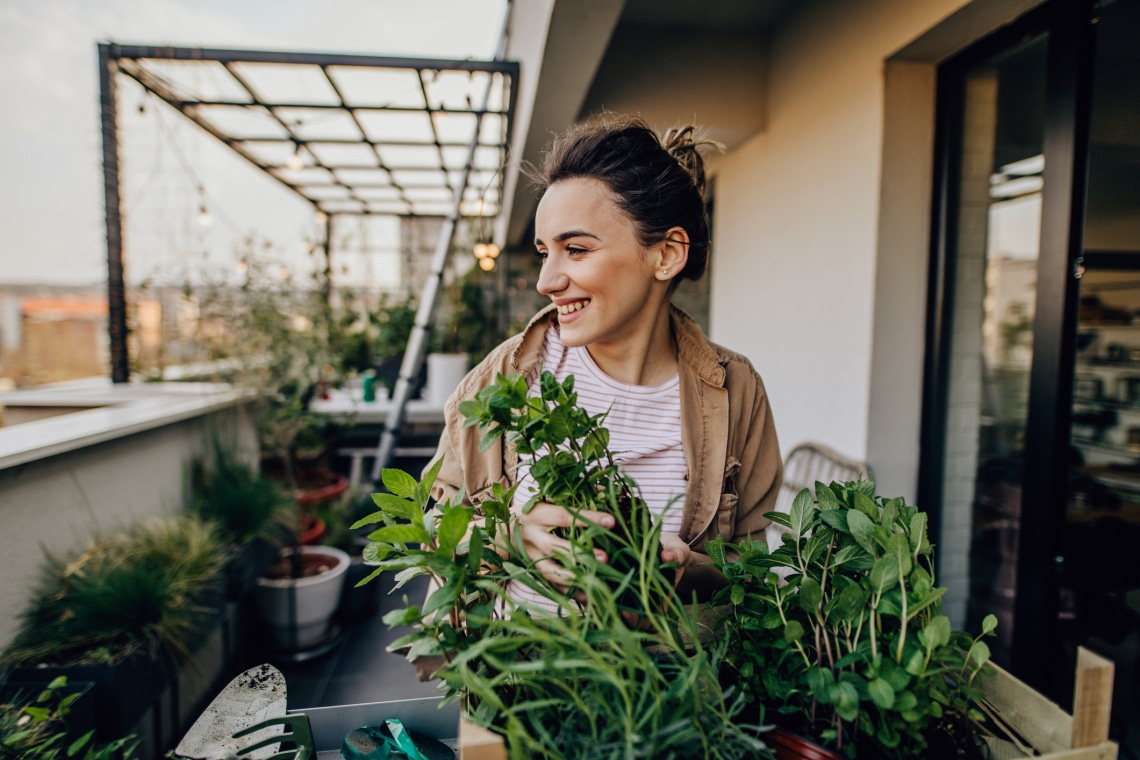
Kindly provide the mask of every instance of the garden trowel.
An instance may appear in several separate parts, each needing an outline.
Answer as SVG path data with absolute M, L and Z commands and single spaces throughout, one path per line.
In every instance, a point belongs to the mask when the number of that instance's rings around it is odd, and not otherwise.
M 286 712 L 286 683 L 283 674 L 271 665 L 263 663 L 240 674 L 223 689 L 191 727 L 175 750 L 175 757 L 190 760 L 232 760 L 239 757 L 260 760 L 273 757 L 278 751 L 278 742 L 243 753 L 255 742 L 243 736 L 233 736 L 269 719 L 285 718 Z M 286 739 L 285 726 L 277 724 L 265 729 Z

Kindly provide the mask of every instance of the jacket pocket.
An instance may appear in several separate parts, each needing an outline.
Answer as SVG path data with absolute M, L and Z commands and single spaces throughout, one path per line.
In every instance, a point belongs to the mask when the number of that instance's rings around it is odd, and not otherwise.
M 717 511 L 716 525 L 718 534 L 724 537 L 726 541 L 731 541 L 734 536 L 739 496 L 733 493 L 725 493 L 721 495 Z

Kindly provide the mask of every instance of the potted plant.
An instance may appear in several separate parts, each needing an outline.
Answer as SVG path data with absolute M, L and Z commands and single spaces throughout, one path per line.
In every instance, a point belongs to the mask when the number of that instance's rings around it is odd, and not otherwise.
M 386 293 L 381 297 L 379 305 L 372 318 L 377 325 L 377 334 L 375 342 L 375 352 L 377 377 L 387 388 L 390 399 L 397 381 L 402 362 L 414 325 L 417 311 L 414 296 L 409 294 L 398 300 Z M 419 396 L 426 382 L 426 364 L 416 380 L 411 392 L 412 399 Z
M 438 656 L 449 699 L 461 699 L 468 719 L 502 736 L 511 757 L 712 757 L 768 757 L 756 727 L 737 722 L 741 701 L 717 680 L 722 649 L 703 645 L 698 625 L 658 564 L 660 525 L 641 520 L 635 486 L 612 468 L 602 417 L 592 417 L 576 406 L 572 379 L 560 384 L 548 372 L 542 377 L 540 399 L 527 399 L 525 379 L 505 376 L 463 407 L 469 423 L 487 428 L 485 441 L 509 434 L 516 445 L 533 447 L 539 456 L 532 469 L 543 493 L 559 494 L 573 513 L 584 507 L 612 510 L 619 526 L 611 533 L 583 521 L 567 534 L 575 548 L 566 563 L 574 578 L 569 596 L 551 585 L 507 534 L 513 491 L 497 487 L 480 505 L 481 517 L 457 499 L 429 507 L 429 495 L 440 461 L 419 480 L 396 469 L 382 472 L 388 493 L 373 494 L 379 511 L 356 524 L 375 527 L 364 558 L 377 566 L 373 573 L 396 571 L 396 589 L 419 575 L 430 575 L 437 585 L 423 605 L 408 604 L 385 615 L 386 623 L 415 628 L 392 646 L 407 647 L 409 659 Z M 509 580 L 522 583 L 560 605 L 563 615 L 549 615 L 516 602 L 504 589 Z M 606 540 L 611 563 L 599 563 L 592 548 Z
M 232 600 L 242 599 L 252 590 L 255 581 L 274 559 L 280 548 L 292 535 L 297 519 L 295 502 L 279 481 L 262 475 L 253 464 L 240 460 L 234 443 L 226 443 L 216 436 L 211 438 L 207 454 L 191 464 L 192 502 L 189 510 L 201 519 L 213 522 L 218 528 L 222 540 L 227 547 L 228 558 L 226 563 L 227 597 Z
M 816 483 L 815 496 L 806 488 L 795 498 L 789 514 L 771 513 L 767 516 L 788 530 L 780 547 L 771 552 L 763 539 L 733 546 L 719 539 L 706 543 L 706 551 L 729 582 L 711 601 L 726 608 L 725 628 L 728 644 L 727 675 L 784 730 L 772 735 L 778 757 L 835 757 L 926 758 L 974 756 L 974 733 L 982 714 L 975 704 L 983 697 L 977 680 L 989 661 L 989 650 L 982 638 L 993 633 L 997 619 L 988 615 L 977 638 L 953 629 L 939 606 L 945 589 L 936 587 L 925 513 L 901 500 L 878 497 L 872 482 Z
M 473 267 L 445 287 L 438 319 L 432 335 L 427 362 L 428 397 L 440 407 L 462 379 L 471 365 L 480 361 L 497 343 L 501 337 L 495 328 L 498 318 L 494 301 L 488 294 L 487 282 L 489 275 L 477 267 Z
M 285 548 L 279 558 L 257 581 L 255 596 L 257 607 L 270 638 L 271 648 L 276 654 L 286 656 L 313 656 L 326 650 L 335 639 L 337 632 L 333 625 L 333 617 L 338 608 L 346 573 L 350 563 L 349 555 L 333 546 L 305 545 Z
M 182 726 L 174 726 L 158 703 L 160 692 L 175 683 L 198 651 L 217 636 L 222 618 L 222 586 L 220 575 L 225 553 L 215 527 L 191 516 L 151 519 L 135 523 L 121 533 L 97 540 L 85 551 L 60 557 L 47 556 L 33 602 L 24 613 L 13 642 L 0 656 L 0 665 L 12 667 L 12 680 L 44 682 L 63 674 L 74 681 L 95 682 L 98 737 L 106 742 L 130 733 L 139 733 L 144 753 L 161 748 Z M 204 670 L 196 679 L 204 693 L 215 674 Z M 189 690 L 186 694 L 188 704 L 203 695 Z

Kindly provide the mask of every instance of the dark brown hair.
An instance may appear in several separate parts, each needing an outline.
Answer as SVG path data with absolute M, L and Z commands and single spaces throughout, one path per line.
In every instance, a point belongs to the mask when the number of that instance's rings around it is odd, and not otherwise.
M 704 162 L 698 148 L 706 145 L 720 148 L 719 144 L 700 137 L 693 126 L 671 129 L 660 137 L 639 118 L 605 114 L 574 127 L 553 139 L 539 167 L 529 167 L 527 172 L 541 195 L 558 181 L 576 178 L 597 179 L 608 187 L 617 205 L 634 224 L 640 244 L 649 246 L 662 241 L 670 227 L 681 227 L 689 234 L 688 261 L 678 278 L 697 280 L 704 274 L 708 255 L 710 234 L 708 220 L 702 195 L 705 188 Z

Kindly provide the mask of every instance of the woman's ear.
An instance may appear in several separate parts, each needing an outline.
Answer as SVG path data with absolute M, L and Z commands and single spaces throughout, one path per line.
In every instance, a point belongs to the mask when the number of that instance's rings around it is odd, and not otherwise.
M 659 244 L 659 256 L 656 276 L 658 280 L 667 281 L 671 280 L 682 272 L 687 263 L 690 239 L 688 234 L 683 227 L 673 227 L 667 231 L 664 238 Z

